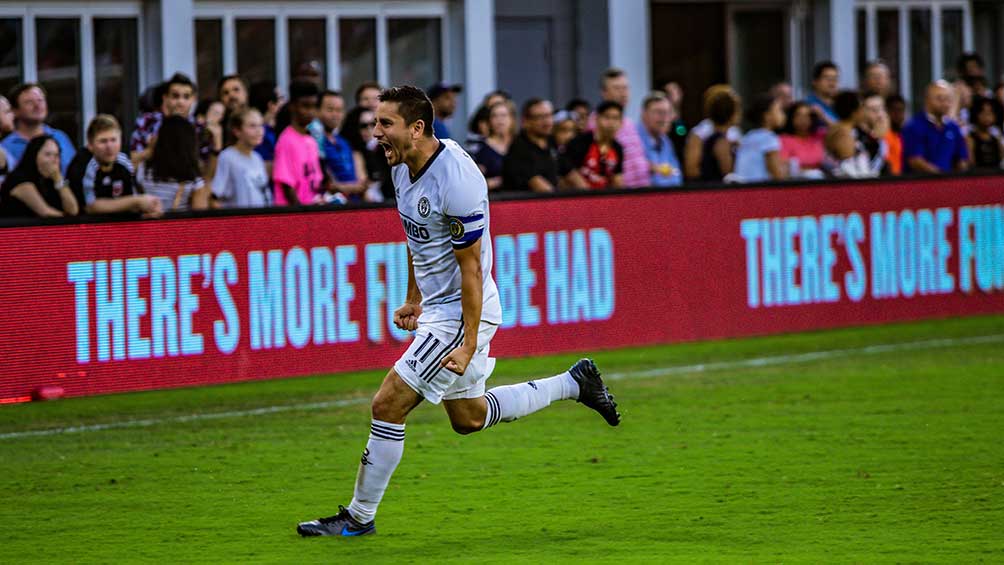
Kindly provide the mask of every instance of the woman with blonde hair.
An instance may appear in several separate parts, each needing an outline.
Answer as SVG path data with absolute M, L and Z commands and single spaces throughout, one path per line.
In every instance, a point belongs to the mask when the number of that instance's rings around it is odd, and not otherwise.
M 487 135 L 482 142 L 475 144 L 471 146 L 471 155 L 485 176 L 487 181 L 489 190 L 496 190 L 501 187 L 504 159 L 516 135 L 515 107 L 512 102 L 506 101 L 496 103 L 489 108 Z

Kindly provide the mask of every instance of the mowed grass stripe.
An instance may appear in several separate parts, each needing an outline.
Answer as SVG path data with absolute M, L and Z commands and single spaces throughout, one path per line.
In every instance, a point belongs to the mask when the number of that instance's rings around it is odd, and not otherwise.
M 676 375 L 804 363 L 833 359 L 907 351 L 946 348 L 1004 342 L 1004 334 L 988 335 L 956 338 L 934 339 L 874 345 L 854 348 L 837 349 L 787 355 L 766 356 L 739 360 L 661 367 L 644 370 L 608 373 L 603 377 L 610 380 L 620 380 L 632 378 L 653 378 Z M 199 413 L 161 418 L 150 418 L 106 423 L 4 433 L 0 433 L 0 440 L 78 433 L 95 432 L 115 429 L 156 426 L 163 424 L 191 422 L 195 421 L 258 416 L 291 411 L 305 411 L 320 410 L 357 405 L 369 402 L 369 398 L 351 398 L 319 402 L 269 406 L 251 409 L 220 412 Z

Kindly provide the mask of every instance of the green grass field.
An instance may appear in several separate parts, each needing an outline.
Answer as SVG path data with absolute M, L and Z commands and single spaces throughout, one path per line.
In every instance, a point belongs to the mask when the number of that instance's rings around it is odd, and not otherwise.
M 368 432 L 368 404 L 383 374 L 376 372 L 68 400 L 0 408 L 1 562 L 314 563 L 496 562 L 803 563 L 1004 563 L 1004 317 L 984 317 L 754 339 L 631 349 L 594 354 L 621 406 L 625 422 L 610 429 L 597 414 L 566 401 L 523 420 L 464 438 L 453 433 L 441 407 L 420 406 L 409 420 L 405 454 L 381 507 L 377 536 L 354 539 L 300 539 L 293 530 L 297 521 L 333 513 L 350 499 L 358 460 Z M 501 361 L 491 383 L 500 384 L 561 372 L 577 355 Z M 117 423 L 143 419 L 148 425 L 33 436 L 10 436 L 28 430 Z M 328 401 L 335 405 L 183 421 L 184 416 Z M 776 358 L 825 350 L 838 353 Z

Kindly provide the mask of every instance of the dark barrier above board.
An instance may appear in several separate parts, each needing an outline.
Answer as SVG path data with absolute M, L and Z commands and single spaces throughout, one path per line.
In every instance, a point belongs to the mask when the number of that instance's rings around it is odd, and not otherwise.
M 1004 184 L 995 177 L 774 188 L 626 194 L 492 202 L 490 227 L 505 322 L 492 345 L 493 356 L 508 357 L 761 334 L 1004 311 Z M 24 401 L 37 386 L 58 385 L 72 396 L 389 367 L 404 350 L 410 335 L 393 327 L 390 317 L 405 295 L 407 261 L 402 224 L 395 209 L 379 209 L 5 228 L 0 289 L 0 403 Z

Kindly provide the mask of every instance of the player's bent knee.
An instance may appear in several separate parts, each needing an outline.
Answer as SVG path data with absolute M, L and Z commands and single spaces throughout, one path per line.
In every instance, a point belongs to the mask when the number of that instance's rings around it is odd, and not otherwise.
M 480 431 L 483 427 L 483 421 L 477 421 L 473 419 L 466 419 L 464 420 L 451 420 L 452 427 L 455 432 L 461 435 L 466 435 Z
M 371 416 L 376 420 L 392 423 L 403 423 L 406 411 L 402 409 L 399 402 L 390 394 L 388 394 L 381 390 L 374 397 L 371 406 Z

